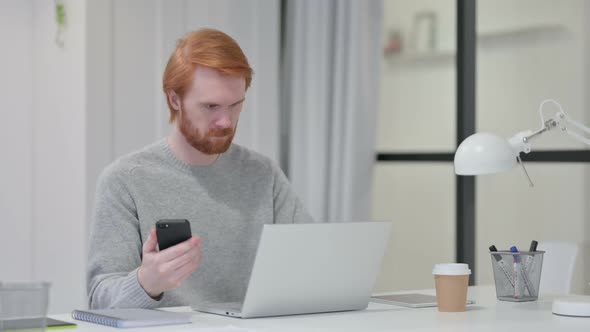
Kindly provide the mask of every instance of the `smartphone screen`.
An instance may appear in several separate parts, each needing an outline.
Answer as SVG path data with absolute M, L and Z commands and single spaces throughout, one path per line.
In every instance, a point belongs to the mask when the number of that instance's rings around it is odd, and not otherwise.
M 160 251 L 164 250 L 179 243 L 186 241 L 192 237 L 189 220 L 183 219 L 166 219 L 164 220 L 159 220 L 156 224 L 156 229 L 158 241 L 158 246 Z

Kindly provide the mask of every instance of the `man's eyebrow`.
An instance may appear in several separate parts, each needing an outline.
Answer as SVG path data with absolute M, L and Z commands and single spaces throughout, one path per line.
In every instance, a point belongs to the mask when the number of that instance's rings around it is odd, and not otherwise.
M 241 103 L 245 101 L 245 97 L 240 100 L 230 105 L 230 106 L 234 106 Z
M 212 105 L 217 106 L 221 104 L 215 102 L 211 102 L 203 101 L 198 104 L 204 106 L 210 105 Z M 236 102 L 231 104 L 230 106 L 234 106 L 239 104 L 245 101 L 246 98 L 245 97 Z

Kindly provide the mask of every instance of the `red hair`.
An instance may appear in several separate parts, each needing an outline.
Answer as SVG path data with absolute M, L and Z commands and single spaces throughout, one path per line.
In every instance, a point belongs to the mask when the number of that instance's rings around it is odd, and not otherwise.
M 236 41 L 226 34 L 218 30 L 210 29 L 200 29 L 189 33 L 183 38 L 178 41 L 177 45 L 168 62 L 163 75 L 163 88 L 170 111 L 170 123 L 174 122 L 177 116 L 178 111 L 173 108 L 167 95 L 169 91 L 174 91 L 181 99 L 185 93 L 191 86 L 194 72 L 197 66 L 202 66 L 214 69 L 224 74 L 241 77 L 245 78 L 246 91 L 251 83 L 253 72 L 244 53 Z

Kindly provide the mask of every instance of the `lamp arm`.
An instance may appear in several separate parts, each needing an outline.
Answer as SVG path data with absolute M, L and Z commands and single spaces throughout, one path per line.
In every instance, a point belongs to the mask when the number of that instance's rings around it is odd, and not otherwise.
M 590 135 L 590 128 L 570 118 L 563 110 L 560 104 L 553 100 L 544 100 L 539 107 L 539 111 L 541 119 L 541 128 L 535 132 L 527 131 L 519 132 L 508 140 L 514 151 L 519 164 L 520 164 L 528 180 L 531 187 L 535 186 L 534 185 L 525 168 L 520 157 L 520 153 L 531 153 L 531 147 L 530 140 L 554 128 L 559 127 L 561 131 L 566 133 L 581 142 L 590 145 L 590 139 L 582 135 L 585 133 Z M 559 110 L 554 117 L 547 120 L 545 120 L 543 113 L 543 106 L 547 103 L 554 103 L 559 109 Z M 574 127 L 583 133 L 581 134 L 570 129 L 570 127 Z
M 556 116 L 557 118 L 562 119 L 558 121 L 561 130 L 565 132 L 579 141 L 585 143 L 586 145 L 590 145 L 590 139 L 589 139 L 581 134 L 568 128 L 568 124 L 576 128 L 585 133 L 590 134 L 590 129 L 584 125 L 572 119 L 568 116 L 561 110 Z
M 553 100 L 549 99 L 542 102 L 539 109 L 542 125 L 540 129 L 534 132 L 530 131 L 526 131 L 518 133 L 508 140 L 518 156 L 522 152 L 529 153 L 531 150 L 530 140 L 545 132 L 549 131 L 554 128 L 559 127 L 561 131 L 566 133 L 581 142 L 590 145 L 590 139 L 582 135 L 585 133 L 590 135 L 590 128 L 587 127 L 579 122 L 572 119 L 564 112 L 560 104 Z M 543 113 L 543 106 L 547 103 L 554 103 L 559 109 L 559 110 L 552 119 L 545 120 Z M 576 128 L 583 133 L 581 134 L 571 129 L 572 126 Z

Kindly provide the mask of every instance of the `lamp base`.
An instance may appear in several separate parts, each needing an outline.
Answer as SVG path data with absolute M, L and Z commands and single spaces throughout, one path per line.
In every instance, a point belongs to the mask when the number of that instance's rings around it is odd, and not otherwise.
M 570 297 L 557 298 L 553 300 L 552 309 L 553 314 L 565 316 L 582 317 L 590 317 L 590 296 L 572 296 Z

